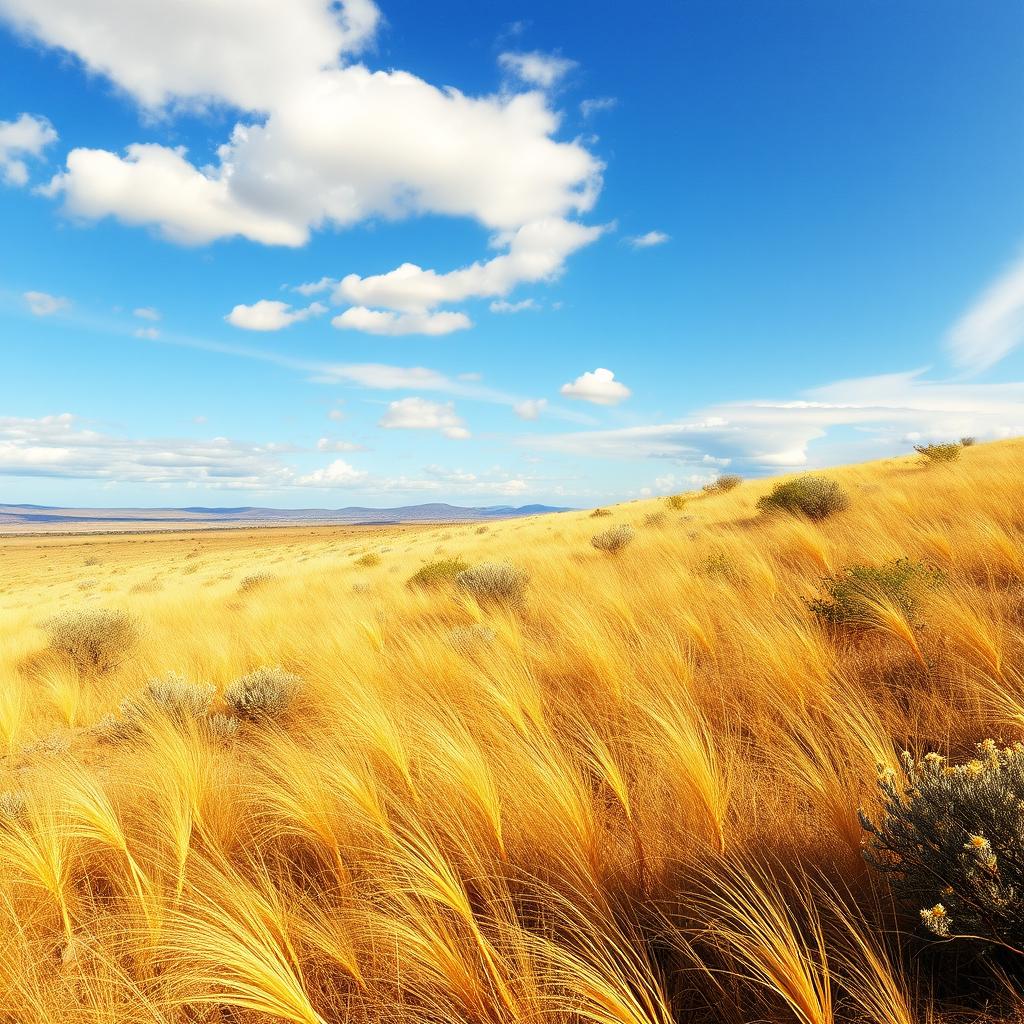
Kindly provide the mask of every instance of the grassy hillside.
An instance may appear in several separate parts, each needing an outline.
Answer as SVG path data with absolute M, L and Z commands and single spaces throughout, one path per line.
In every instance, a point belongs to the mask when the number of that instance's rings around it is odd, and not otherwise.
M 820 522 L 756 509 L 774 481 L 756 481 L 673 508 L 662 499 L 484 526 L 291 529 L 109 538 L 0 540 L 0 1021 L 55 1022 L 591 1022 L 595 1024 L 859 1020 L 890 1023 L 1014 1014 L 1014 953 L 966 943 L 927 943 L 915 908 L 895 901 L 885 875 L 864 864 L 858 805 L 878 817 L 877 766 L 899 772 L 901 750 L 967 757 L 981 738 L 1020 739 L 1024 730 L 1024 442 L 1010 441 L 965 449 L 957 463 L 926 466 L 916 457 L 828 471 L 847 493 L 850 507 Z M 406 584 L 427 563 L 509 562 L 529 575 L 524 600 L 477 600 L 438 569 L 423 587 Z M 883 567 L 903 557 L 914 567 L 913 586 L 874 590 L 851 604 L 821 582 L 852 565 Z M 620 523 L 635 527 L 635 539 L 616 554 L 594 549 L 590 537 Z M 80 609 L 125 612 L 130 618 L 82 619 Z M 70 644 L 83 621 L 95 635 Z

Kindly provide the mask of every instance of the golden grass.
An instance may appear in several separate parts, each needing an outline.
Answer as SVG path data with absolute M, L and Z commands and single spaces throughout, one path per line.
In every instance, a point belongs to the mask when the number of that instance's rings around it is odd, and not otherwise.
M 669 505 L 654 499 L 617 506 L 601 521 L 584 512 L 474 527 L 304 528 L 104 537 L 0 539 L 0 792 L 0 926 L 0 1020 L 22 1024 L 440 1022 L 662 1024 L 683 1021 L 915 1022 L 963 1011 L 976 989 L 975 1015 L 1019 1012 L 1005 983 L 973 964 L 970 984 L 957 989 L 907 937 L 906 924 L 861 859 L 857 805 L 873 806 L 876 764 L 895 765 L 901 749 L 959 754 L 983 737 L 1024 738 L 1024 441 L 970 447 L 956 464 L 924 467 L 915 457 L 830 471 L 850 494 L 850 509 L 820 523 L 756 514 L 767 480 Z M 153 678 L 176 674 L 223 689 L 260 666 L 280 666 L 304 681 L 284 716 L 220 734 L 202 722 L 150 715 L 125 736 L 95 728 Z M 912 621 L 880 597 L 872 631 L 827 632 L 806 609 L 823 575 L 855 562 L 881 563 L 903 556 L 932 563 L 946 576 Z M 136 619 L 141 639 L 109 672 L 82 671 L 47 649 L 46 619 L 73 608 L 123 609 Z M 406 587 L 419 567 L 446 558 L 515 564 L 531 577 L 524 604 L 481 604 L 455 586 Z M 621 523 L 637 528 L 634 542 L 611 558 L 589 544 L 595 532 Z

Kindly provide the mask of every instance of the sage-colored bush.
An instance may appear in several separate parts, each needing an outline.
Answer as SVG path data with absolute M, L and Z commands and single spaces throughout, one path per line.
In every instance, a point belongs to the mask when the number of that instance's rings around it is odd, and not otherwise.
M 1020 950 L 1024 941 L 1024 743 L 1001 748 L 991 738 L 978 744 L 975 758 L 955 766 L 935 752 L 917 761 L 906 751 L 902 758 L 902 778 L 893 769 L 880 770 L 878 784 L 883 798 L 883 812 L 877 824 L 861 809 L 860 820 L 869 837 L 864 854 L 869 863 L 887 875 L 894 892 L 909 910 L 917 912 L 925 931 L 937 938 L 978 938 Z
M 53 654 L 68 660 L 83 674 L 101 674 L 119 666 L 130 656 L 139 638 L 137 621 L 126 612 L 115 609 L 81 608 L 62 612 L 45 621 L 42 626 L 49 635 L 48 650 Z
M 940 444 L 915 445 L 914 450 L 923 456 L 928 464 L 950 463 L 958 460 L 962 453 L 962 445 L 955 443 L 938 443 Z
M 627 524 L 619 524 L 591 538 L 591 545 L 600 550 L 612 554 L 617 553 L 626 547 L 635 538 L 635 530 Z
M 848 507 L 849 501 L 847 495 L 837 483 L 824 477 L 810 475 L 777 484 L 770 494 L 760 497 L 756 506 L 762 513 L 783 512 L 795 515 L 803 515 L 812 520 L 821 520 Z
M 742 477 L 736 474 L 724 474 L 702 488 L 705 493 L 712 495 L 726 493 L 738 487 L 742 482 Z
M 480 603 L 519 605 L 523 602 L 529 577 L 525 571 L 508 563 L 482 563 L 460 573 L 457 578 L 458 586 Z
M 229 684 L 224 691 L 224 702 L 237 718 L 252 721 L 278 720 L 287 712 L 301 685 L 301 679 L 279 667 L 261 667 Z
M 845 567 L 839 573 L 824 577 L 821 584 L 826 596 L 808 600 L 808 607 L 819 619 L 832 625 L 867 626 L 877 623 L 880 604 L 894 606 L 909 619 L 917 609 L 921 597 L 926 591 L 934 588 L 943 578 L 940 572 L 924 563 L 906 558 L 901 558 L 879 565 L 857 564 Z
M 432 589 L 455 584 L 461 574 L 469 568 L 469 564 L 457 556 L 428 563 L 420 568 L 407 582 L 409 587 Z

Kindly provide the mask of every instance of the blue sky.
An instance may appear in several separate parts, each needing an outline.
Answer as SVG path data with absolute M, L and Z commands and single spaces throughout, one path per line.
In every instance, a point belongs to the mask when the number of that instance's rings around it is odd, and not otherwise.
M 690 488 L 726 471 L 758 476 L 906 452 L 915 441 L 1024 434 L 1024 63 L 1024 9 L 1019 2 L 656 2 L 627 12 L 620 5 L 292 0 L 0 0 L 0 345 L 0 501 L 85 505 L 391 505 L 422 501 L 587 505 Z

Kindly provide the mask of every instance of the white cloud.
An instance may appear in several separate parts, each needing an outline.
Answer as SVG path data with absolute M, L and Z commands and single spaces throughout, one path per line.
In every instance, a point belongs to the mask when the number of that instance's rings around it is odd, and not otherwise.
M 537 420 L 548 404 L 546 399 L 528 399 L 517 403 L 514 407 L 515 414 L 525 420 Z
M 462 420 L 455 412 L 453 403 L 437 403 L 418 397 L 411 397 L 390 402 L 387 411 L 379 422 L 379 426 L 386 429 L 435 430 L 452 439 L 467 439 L 470 435 Z
M 956 364 L 965 369 L 981 371 L 995 364 L 1024 342 L 1024 257 L 1014 263 L 981 294 L 975 302 L 952 327 L 947 338 L 947 343 Z
M 415 334 L 438 336 L 469 328 L 473 325 L 468 316 L 462 312 L 444 311 L 435 313 L 419 312 L 396 313 L 392 311 L 374 310 L 361 306 L 352 306 L 333 318 L 331 324 L 338 329 L 355 330 L 375 335 L 396 336 Z
M 133 315 L 137 318 L 155 322 L 160 321 L 162 317 L 160 312 L 156 309 L 152 307 L 140 307 L 133 310 Z
M 628 398 L 631 393 L 630 389 L 620 382 L 615 380 L 613 371 L 603 368 L 598 368 L 593 371 L 584 373 L 573 381 L 562 386 L 560 393 L 570 398 L 582 400 L 601 405 L 615 405 Z
M 32 314 L 38 316 L 50 316 L 66 310 L 71 307 L 70 299 L 55 296 L 41 291 L 29 291 L 24 293 L 23 297 L 27 303 Z
M 335 279 L 323 275 L 318 281 L 308 282 L 295 286 L 293 290 L 307 297 L 311 295 L 322 293 L 327 291 L 331 291 L 336 288 L 339 282 Z
M 597 113 L 613 109 L 617 106 L 618 102 L 614 97 L 599 97 L 584 99 L 580 104 L 580 110 L 583 117 L 587 119 Z
M 152 326 L 137 328 L 133 333 L 134 337 L 146 340 L 157 340 L 160 336 L 160 332 L 158 328 Z
M 339 53 L 357 51 L 371 40 L 380 14 L 371 0 L 344 0 L 338 11 L 325 0 L 244 0 L 177 0 L 171 5 L 162 0 L 74 0 L 0 0 L 0 16 L 34 39 L 78 56 L 90 71 L 105 75 L 147 107 L 159 107 L 174 99 L 213 100 L 252 110 L 268 110 L 283 93 L 297 86 L 321 69 L 336 65 Z
M 670 236 L 666 233 L 658 230 L 651 230 L 644 234 L 627 238 L 626 241 L 635 249 L 649 248 L 664 244 L 670 240 Z
M 0 121 L 0 174 L 7 185 L 20 186 L 27 184 L 29 175 L 26 159 L 41 157 L 43 150 L 58 138 L 57 134 L 48 120 L 40 116 L 23 113 L 15 121 Z
M 324 452 L 355 452 L 365 450 L 363 446 L 350 441 L 321 437 L 317 443 L 317 450 Z
M 697 467 L 730 463 L 751 471 L 790 469 L 906 453 L 909 435 L 940 442 L 971 434 L 985 440 L 1024 434 L 1024 382 L 977 385 L 925 379 L 921 370 L 842 381 L 809 391 L 797 400 L 743 401 L 719 404 L 678 421 L 601 431 L 586 431 L 546 437 L 531 435 L 522 439 L 523 444 L 568 455 L 632 459 L 643 458 L 674 459 Z
M 507 247 L 508 251 L 487 261 L 442 274 L 408 262 L 385 274 L 367 277 L 351 274 L 342 279 L 335 293 L 336 300 L 409 312 L 424 312 L 442 304 L 476 298 L 506 295 L 520 283 L 552 280 L 561 273 L 566 259 L 570 254 L 596 240 L 607 229 L 602 226 L 587 226 L 557 218 L 531 222 L 494 241 Z
M 234 307 L 225 319 L 234 326 L 253 331 L 277 331 L 327 311 L 327 307 L 317 301 L 302 309 L 293 309 L 289 304 L 276 300 L 260 300 L 251 305 L 238 304 Z
M 576 61 L 555 55 L 534 51 L 532 52 L 506 52 L 499 55 L 498 61 L 503 70 L 519 79 L 528 85 L 537 86 L 543 89 L 550 89 L 578 65 Z
M 369 475 L 366 471 L 356 469 L 344 460 L 338 458 L 325 467 L 306 475 L 300 476 L 296 482 L 299 486 L 320 487 L 348 487 L 366 482 Z
M 502 314 L 513 314 L 525 311 L 538 311 L 540 308 L 539 304 L 532 298 L 527 298 L 513 303 L 506 300 L 496 300 L 491 302 L 489 308 L 491 312 Z

